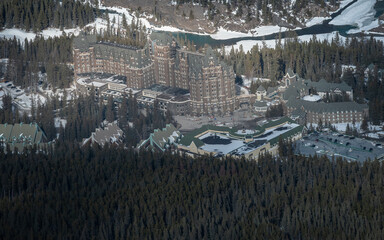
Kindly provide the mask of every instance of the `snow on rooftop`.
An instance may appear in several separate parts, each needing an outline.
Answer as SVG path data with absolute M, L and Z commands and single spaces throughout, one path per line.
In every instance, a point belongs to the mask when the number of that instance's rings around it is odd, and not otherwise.
M 317 95 L 307 95 L 303 97 L 303 100 L 311 102 L 317 102 L 321 100 L 322 99 L 321 96 Z
M 251 135 L 255 133 L 255 131 L 253 130 L 248 129 L 242 129 L 244 130 L 239 130 L 235 133 L 237 134 L 242 135 Z
M 93 85 L 95 87 L 101 87 L 107 84 L 108 83 L 103 82 L 93 81 L 88 78 L 80 78 L 76 80 L 78 81 L 77 82 L 82 85 L 92 86 Z
M 282 126 L 273 128 L 263 133 L 260 138 L 257 138 L 257 140 L 266 140 L 268 141 L 285 133 L 301 125 L 294 123 L 287 123 L 283 125 Z
M 206 151 L 211 152 L 221 153 L 225 155 L 234 150 L 244 145 L 243 141 L 234 139 L 231 139 L 226 136 L 219 134 L 212 133 L 208 133 L 203 135 L 198 139 L 203 139 L 207 137 L 214 136 L 216 136 L 220 138 L 221 139 L 229 139 L 231 140 L 229 144 L 205 144 L 199 148 Z

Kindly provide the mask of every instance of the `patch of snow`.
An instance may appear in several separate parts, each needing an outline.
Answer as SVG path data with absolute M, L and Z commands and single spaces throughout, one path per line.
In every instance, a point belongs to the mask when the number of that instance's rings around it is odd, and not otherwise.
M 360 130 L 360 128 L 361 122 L 356 122 L 354 126 L 352 122 L 348 122 L 350 123 L 342 123 L 332 124 L 332 126 L 334 126 L 338 132 L 345 132 L 348 124 L 349 126 L 349 127 L 353 129 L 354 128 L 356 128 L 359 132 Z
M 0 36 L 1 38 L 14 39 L 12 38 L 16 37 L 16 39 L 20 40 L 20 41 L 22 44 L 26 37 L 28 41 L 33 40 L 36 36 L 36 34 L 31 32 L 27 32 L 23 30 L 14 28 L 10 28 L 12 29 L 6 29 L 0 32 Z
M 246 77 L 247 76 L 242 75 L 243 82 L 243 86 L 247 87 L 249 88 L 252 82 L 270 82 L 271 80 L 267 78 L 259 78 L 255 77 L 251 79 Z
M 304 96 L 303 99 L 303 100 L 311 102 L 316 102 L 321 100 L 322 98 L 318 95 L 306 95 L 308 96 Z
M 235 133 L 237 134 L 242 135 L 248 135 L 253 134 L 256 132 L 254 130 L 248 129 L 242 129 L 244 130 L 239 130 Z
M 376 139 L 380 139 L 380 136 L 376 133 L 369 133 L 366 135 L 370 138 Z
M 15 37 L 20 40 L 20 41 L 23 45 L 24 40 L 26 39 L 29 41 L 34 40 L 37 35 L 41 35 L 42 36 L 46 39 L 50 37 L 61 37 L 64 31 L 67 35 L 72 34 L 76 36 L 80 33 L 80 28 L 66 29 L 63 31 L 59 30 L 61 29 L 53 28 L 49 28 L 44 30 L 37 34 L 32 32 L 28 32 L 24 30 L 15 28 L 10 28 L 12 29 L 6 29 L 0 32 L 0 37 L 3 38 L 12 39 Z
M 321 24 L 324 20 L 330 19 L 330 17 L 315 17 L 313 18 L 307 22 L 306 21 L 306 25 L 305 23 L 306 27 L 309 27 L 317 24 Z
M 63 126 L 65 128 L 67 121 L 66 119 L 58 118 L 60 117 L 55 117 L 54 119 L 54 123 L 56 128 L 60 128 L 60 126 Z
M 4 97 L 5 93 L 3 90 L 0 90 L 0 109 L 4 108 L 3 107 L 3 100 L 2 102 L 3 99 L 3 95 Z
M 296 2 L 296 0 L 291 0 L 290 7 L 291 10 L 294 6 Z
M 250 95 L 250 94 L 249 90 L 244 87 L 240 86 L 242 96 L 243 95 Z
M 227 144 L 205 144 L 202 146 L 200 148 L 206 151 L 211 152 L 221 153 L 225 155 L 234 150 L 244 145 L 243 141 L 239 140 L 231 139 L 231 143 Z M 216 134 L 217 137 L 219 137 L 222 139 L 228 139 L 228 137 L 226 137 L 220 134 Z M 208 133 L 204 135 L 202 135 L 206 137 L 215 135 L 214 133 Z M 201 136 L 200 139 L 202 138 Z

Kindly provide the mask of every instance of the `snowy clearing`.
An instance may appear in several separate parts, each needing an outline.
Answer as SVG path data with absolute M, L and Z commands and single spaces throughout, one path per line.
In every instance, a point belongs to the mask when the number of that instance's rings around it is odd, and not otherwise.
M 37 34 L 32 32 L 28 32 L 24 30 L 20 29 L 12 28 L 10 29 L 6 29 L 0 32 L 0 37 L 2 38 L 13 39 L 15 36 L 23 45 L 23 41 L 26 39 L 29 41 L 34 40 L 37 35 L 41 35 L 42 36 L 46 39 L 50 37 L 57 37 L 62 36 L 63 32 L 64 32 L 68 35 L 73 33 L 76 37 L 79 33 L 81 28 L 67 29 L 63 30 L 65 31 L 61 31 L 60 29 L 54 28 L 48 28 Z
M 324 20 L 331 19 L 328 17 L 315 17 L 313 18 L 307 22 L 306 21 L 306 25 L 305 23 L 306 27 L 309 27 L 317 24 L 321 24 Z
M 276 40 L 242 40 L 244 41 L 240 41 L 235 45 L 233 45 L 235 49 L 239 49 L 241 44 L 243 47 L 244 52 L 250 51 L 257 43 L 259 46 L 263 46 L 265 44 L 266 47 L 271 48 L 275 48 L 276 44 Z M 331 41 L 333 37 L 334 39 L 335 37 L 337 32 L 335 30 L 335 32 L 323 34 L 319 34 L 315 35 L 317 40 L 321 41 L 326 40 Z M 307 42 L 313 39 L 313 35 L 303 35 L 298 37 L 298 39 L 302 42 Z M 233 46 L 226 46 L 225 49 L 226 51 L 230 51 L 232 47 Z M 339 35 L 339 39 L 344 42 L 345 38 Z M 284 39 L 282 39 L 282 44 L 284 43 Z

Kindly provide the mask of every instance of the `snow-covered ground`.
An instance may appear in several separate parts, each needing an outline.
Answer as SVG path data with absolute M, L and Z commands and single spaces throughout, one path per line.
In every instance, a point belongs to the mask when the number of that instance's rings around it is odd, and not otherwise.
M 271 25 L 272 26 L 263 26 L 257 27 L 251 30 L 247 33 L 238 32 L 232 31 L 227 30 L 221 27 L 218 30 L 215 34 L 211 34 L 210 36 L 214 39 L 219 40 L 231 39 L 233 38 L 248 37 L 263 36 L 285 31 L 289 30 L 288 29 L 284 27 L 275 26 Z
M 331 19 L 328 17 L 315 17 L 313 18 L 307 22 L 306 21 L 306 25 L 305 23 L 306 27 L 308 27 L 318 24 L 322 23 L 324 20 Z
M 54 120 L 55 127 L 58 128 L 61 126 L 65 128 L 67 121 L 66 119 L 58 118 L 60 117 L 55 117 Z
M 250 87 L 252 82 L 270 82 L 271 80 L 267 78 L 257 78 L 255 77 L 251 79 L 246 77 L 247 76 L 242 75 L 243 82 L 243 86 L 250 88 L 248 87 Z
M 66 29 L 63 31 L 59 30 L 61 29 L 53 28 L 48 28 L 37 34 L 33 32 L 28 32 L 24 30 L 20 29 L 13 28 L 9 29 L 6 29 L 2 31 L 0 31 L 0 37 L 3 38 L 12 39 L 15 37 L 20 40 L 21 44 L 26 39 L 29 41 L 34 39 L 37 35 L 43 36 L 46 39 L 50 37 L 57 37 L 61 36 L 64 31 L 67 35 L 71 34 L 75 34 L 73 35 L 77 36 L 81 30 L 80 28 Z
M 332 124 L 332 126 L 334 126 L 338 132 L 345 132 L 348 124 L 349 125 L 351 129 L 356 128 L 359 133 L 362 133 L 362 131 L 360 127 L 361 126 L 361 122 L 356 122 L 354 125 L 351 121 L 350 123 L 344 123 Z M 368 126 L 368 130 L 377 132 L 378 131 L 382 131 L 384 126 L 384 125 L 373 125 L 369 123 Z M 317 128 L 317 124 L 312 124 L 313 128 Z M 307 124 L 308 129 L 309 128 L 311 124 Z
M 277 43 L 276 40 L 245 40 L 237 42 L 235 45 L 233 45 L 235 49 L 239 49 L 241 44 L 243 47 L 244 52 L 250 51 L 257 43 L 260 46 L 265 46 L 269 48 L 275 48 Z M 335 31 L 331 33 L 321 34 L 316 34 L 316 39 L 321 41 L 326 40 L 331 41 L 333 37 L 334 39 L 335 37 L 337 32 Z M 303 36 L 298 36 L 298 39 L 302 42 L 308 42 L 313 39 L 313 35 L 301 35 Z M 226 46 L 225 49 L 228 53 L 231 50 L 232 46 Z M 345 38 L 344 37 L 339 35 L 339 39 L 344 42 Z M 282 39 L 282 44 L 284 43 L 284 39 Z
M 331 21 L 330 24 L 339 25 L 353 25 L 357 27 L 356 29 L 352 29 L 347 33 L 355 33 L 368 30 L 378 26 L 377 20 L 375 20 L 374 16 L 376 12 L 374 6 L 377 0 L 359 0 L 346 9 L 338 16 Z
M 36 34 L 32 32 L 27 32 L 23 30 L 13 28 L 11 29 L 6 29 L 0 32 L 0 37 L 3 38 L 12 39 L 15 37 L 21 41 L 21 42 L 25 40 L 26 37 L 29 40 L 27 41 L 32 40 L 35 38 Z

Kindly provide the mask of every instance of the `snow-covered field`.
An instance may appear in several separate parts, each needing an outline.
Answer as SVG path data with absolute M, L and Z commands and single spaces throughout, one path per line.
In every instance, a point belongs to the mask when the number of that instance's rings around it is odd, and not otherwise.
M 346 9 L 338 16 L 331 21 L 330 24 L 339 25 L 353 25 L 357 27 L 356 29 L 352 29 L 347 33 L 355 33 L 368 30 L 378 26 L 378 22 L 374 18 L 375 13 L 374 6 L 377 0 L 358 0 L 356 2 Z
M 78 35 L 81 29 L 79 28 L 70 29 L 66 29 L 63 31 L 59 30 L 61 29 L 53 28 L 48 28 L 37 34 L 33 32 L 28 32 L 24 30 L 20 29 L 13 28 L 9 29 L 6 29 L 0 32 L 0 37 L 3 38 L 13 39 L 15 37 L 20 40 L 21 44 L 26 39 L 29 41 L 34 39 L 37 35 L 41 35 L 42 36 L 46 39 L 50 37 L 57 37 L 61 36 L 64 31 L 67 35 L 72 34 L 76 36 Z
M 352 129 L 355 128 L 359 131 L 358 132 L 362 133 L 361 127 L 360 129 L 361 124 L 360 122 L 356 122 L 353 126 L 353 123 L 351 122 L 349 123 L 344 123 L 332 124 L 336 129 L 337 131 L 341 132 L 345 132 L 348 124 Z M 379 131 L 383 130 L 384 125 L 380 126 L 381 125 L 373 125 L 369 123 L 368 126 L 368 130 L 371 131 Z M 313 124 L 311 125 L 315 128 L 317 128 L 317 124 Z M 310 124 L 307 124 L 308 129 L 310 126 Z

